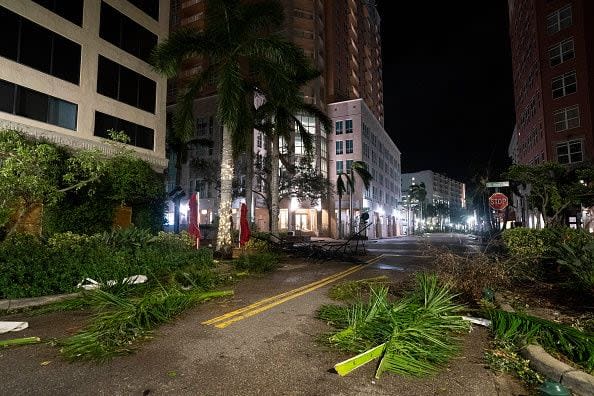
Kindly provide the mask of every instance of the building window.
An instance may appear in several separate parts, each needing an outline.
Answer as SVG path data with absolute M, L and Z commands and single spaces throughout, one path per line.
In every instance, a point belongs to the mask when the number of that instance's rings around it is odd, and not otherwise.
M 98 67 L 97 92 L 101 94 L 146 111 L 153 113 L 155 112 L 156 91 L 156 82 L 100 55 L 99 54 Z
M 0 79 L 0 111 L 24 117 L 69 129 L 76 130 L 77 120 L 77 105 L 67 101 L 33 90 Z
M 577 86 L 576 71 L 571 71 L 555 78 L 552 81 L 552 95 L 554 99 L 562 97 L 576 92 Z
M 580 121 L 579 108 L 578 104 L 573 106 L 564 108 L 554 112 L 553 115 L 555 130 L 557 132 L 575 128 L 580 126 Z
M 101 38 L 144 61 L 148 61 L 152 50 L 157 44 L 157 36 L 148 30 L 106 3 L 102 1 L 101 5 L 100 28 L 99 34 Z
M 353 140 L 346 140 L 346 154 L 352 154 L 353 152 Z
M 84 0 L 71 0 L 67 1 L 59 0 L 32 0 L 36 3 L 60 16 L 65 19 L 79 26 L 82 26 L 83 12 Z
M 343 121 L 336 121 L 335 124 L 335 131 L 336 135 L 344 134 L 343 133 L 343 129 L 344 125 Z
M 343 141 L 336 141 L 336 155 L 340 155 L 343 154 Z
M 336 161 L 336 174 L 339 175 L 343 173 L 343 161 Z
M 571 5 L 568 5 L 548 15 L 546 19 L 546 28 L 548 34 L 553 34 L 572 25 L 572 10 Z
M 349 173 L 350 173 L 352 166 L 353 160 L 347 160 L 346 163 L 346 172 Z
M 583 161 L 582 144 L 581 140 L 574 140 L 572 141 L 564 142 L 557 145 L 557 159 L 560 164 L 566 164 L 575 163 Z
M 345 124 L 346 133 L 353 133 L 353 121 L 351 120 L 347 120 L 346 119 Z
M 127 0 L 132 4 L 148 15 L 152 18 L 157 21 L 159 20 L 159 0 Z M 55 0 L 59 2 L 61 0 Z
M 0 40 L 0 56 L 7 58 L 45 73 L 75 84 L 79 84 L 80 74 L 81 50 L 80 45 L 0 6 L 0 26 L 2 26 L 2 40 Z
M 320 156 L 323 158 L 327 158 L 328 155 L 327 154 L 328 150 L 327 145 L 327 139 L 323 137 L 320 137 Z
M 146 149 L 153 150 L 154 148 L 154 130 L 147 127 L 106 114 L 95 111 L 95 118 L 94 135 L 100 137 L 109 138 L 108 132 L 109 130 L 122 131 L 130 138 L 129 144 Z
M 549 57 L 551 66 L 555 66 L 559 64 L 574 58 L 574 43 L 573 39 L 568 39 L 557 44 L 553 46 L 549 49 Z

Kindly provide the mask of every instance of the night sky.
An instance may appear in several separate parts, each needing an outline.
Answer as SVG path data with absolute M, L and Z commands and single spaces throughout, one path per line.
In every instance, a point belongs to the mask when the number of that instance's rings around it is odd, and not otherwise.
M 385 118 L 385 128 L 402 153 L 402 172 L 430 169 L 466 183 L 476 174 L 490 165 L 499 170 L 507 165 L 507 148 L 514 124 L 513 87 L 508 33 L 507 0 L 480 1 L 472 0 L 429 2 L 378 0 L 377 5 L 381 17 Z

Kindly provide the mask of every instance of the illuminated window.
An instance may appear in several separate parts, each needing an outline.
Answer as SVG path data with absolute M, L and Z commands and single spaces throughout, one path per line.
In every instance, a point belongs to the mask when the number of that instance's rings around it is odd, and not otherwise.
M 572 10 L 571 5 L 568 5 L 548 15 L 546 19 L 546 28 L 548 34 L 553 34 L 572 25 Z
M 557 132 L 578 127 L 580 126 L 580 121 L 579 108 L 578 104 L 570 107 L 564 108 L 554 112 L 553 114 L 555 130 Z
M 581 140 L 572 140 L 574 141 L 564 142 L 557 145 L 557 159 L 560 164 L 566 164 L 575 163 L 583 161 L 582 144 Z
M 575 71 L 571 71 L 555 78 L 552 81 L 552 95 L 554 99 L 562 97 L 576 92 L 577 88 L 577 80 Z
M 257 146 L 258 148 L 262 148 L 263 144 L 263 140 L 262 133 L 258 132 L 260 133 L 257 133 Z
M 574 43 L 573 39 L 568 39 L 550 47 L 549 52 L 550 65 L 555 66 L 559 64 L 574 58 Z

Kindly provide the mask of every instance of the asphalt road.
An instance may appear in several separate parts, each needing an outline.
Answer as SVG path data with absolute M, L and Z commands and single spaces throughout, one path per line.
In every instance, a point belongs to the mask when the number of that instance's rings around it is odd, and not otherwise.
M 386 373 L 378 380 L 373 380 L 374 366 L 369 364 L 342 378 L 331 371 L 333 365 L 351 356 L 323 347 L 316 340 L 330 328 L 313 316 L 321 304 L 332 302 L 326 294 L 329 287 L 342 280 L 357 279 L 386 275 L 396 280 L 431 265 L 427 252 L 428 243 L 458 249 L 473 249 L 473 241 L 467 237 L 447 234 L 424 237 L 408 237 L 368 242 L 369 251 L 378 256 L 366 266 L 358 267 L 353 264 L 330 262 L 322 263 L 290 262 L 271 274 L 245 279 L 234 286 L 235 294 L 233 298 L 208 302 L 189 311 L 176 321 L 159 328 L 151 341 L 143 343 L 135 354 L 114 359 L 104 364 L 88 363 L 69 363 L 60 358 L 58 348 L 43 344 L 0 350 L 0 395 L 290 395 L 510 395 L 519 393 L 511 390 L 508 377 L 498 377 L 485 367 L 482 358 L 488 339 L 486 329 L 476 328 L 464 338 L 463 352 L 437 375 L 426 379 L 410 379 Z M 28 317 L 22 314 L 4 320 L 28 320 L 30 328 L 21 332 L 19 336 L 39 336 L 46 340 L 71 334 L 84 325 L 87 314 L 72 312 Z M 203 322 L 282 293 L 282 297 L 255 305 L 249 310 L 208 325 Z M 340 279 L 331 278 L 337 274 L 345 275 Z

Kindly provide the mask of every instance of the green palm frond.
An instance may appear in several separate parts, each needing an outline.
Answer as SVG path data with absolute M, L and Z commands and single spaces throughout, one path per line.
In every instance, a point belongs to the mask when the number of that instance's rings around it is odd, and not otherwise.
M 238 8 L 238 14 L 242 16 L 243 34 L 252 35 L 261 32 L 263 28 L 270 29 L 280 28 L 284 20 L 284 10 L 282 4 L 276 0 L 264 0 L 256 3 L 241 3 Z
M 175 77 L 181 67 L 183 60 L 209 51 L 213 43 L 208 38 L 205 34 L 194 29 L 182 28 L 171 33 L 166 41 L 156 46 L 151 53 L 150 62 L 156 71 L 165 75 L 170 78 Z

